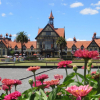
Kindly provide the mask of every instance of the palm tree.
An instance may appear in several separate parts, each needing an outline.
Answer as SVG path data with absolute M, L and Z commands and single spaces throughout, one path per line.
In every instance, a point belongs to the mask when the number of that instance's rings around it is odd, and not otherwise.
M 20 42 L 21 44 L 21 48 L 22 58 L 23 56 L 23 44 L 28 42 L 28 37 L 25 33 L 24 31 L 22 32 L 17 33 L 16 42 Z
M 61 59 L 62 57 L 62 49 L 66 47 L 67 44 L 65 38 L 61 37 L 59 37 L 56 42 L 57 46 L 59 46 L 61 53 Z

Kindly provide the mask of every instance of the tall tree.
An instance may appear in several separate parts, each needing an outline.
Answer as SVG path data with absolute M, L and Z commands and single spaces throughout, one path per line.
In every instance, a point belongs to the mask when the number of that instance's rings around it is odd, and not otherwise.
M 62 57 L 62 49 L 65 48 L 67 43 L 66 42 L 65 38 L 61 37 L 59 37 L 56 42 L 57 46 L 59 46 L 61 53 L 61 59 Z
M 28 37 L 24 31 L 22 32 L 17 33 L 16 42 L 20 42 L 21 44 L 21 48 L 22 58 L 23 56 L 23 44 L 28 42 Z

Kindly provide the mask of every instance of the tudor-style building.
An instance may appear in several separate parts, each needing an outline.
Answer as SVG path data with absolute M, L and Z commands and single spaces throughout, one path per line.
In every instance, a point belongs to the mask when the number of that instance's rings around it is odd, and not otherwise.
M 35 39 L 36 39 L 37 43 L 37 53 L 38 53 L 45 57 L 59 57 L 59 48 L 57 47 L 56 40 L 59 38 L 57 37 L 63 36 L 61 37 L 65 38 L 65 32 L 64 28 L 55 28 L 54 25 L 54 18 L 52 12 L 52 10 L 49 18 L 49 22 L 44 28 L 40 28 L 39 27 L 38 34 Z
M 55 28 L 54 25 L 54 18 L 52 12 L 53 11 L 51 11 L 49 19 L 49 23 L 43 28 L 39 28 L 38 31 L 38 33 L 35 39 L 37 40 L 35 41 L 30 41 L 30 38 L 28 42 L 29 43 L 24 43 L 23 48 L 23 53 L 27 56 L 31 56 L 35 54 L 39 55 L 43 57 L 60 57 L 60 51 L 56 44 L 56 39 L 57 41 L 58 37 L 59 37 L 63 36 L 61 37 L 65 38 L 65 29 L 63 28 Z M 73 41 L 67 41 L 66 40 L 67 44 L 65 48 L 64 50 L 63 48 L 63 55 L 68 56 L 72 56 L 74 51 L 75 52 L 78 49 L 86 49 L 90 51 L 93 50 L 98 50 L 96 51 L 100 52 L 100 37 L 98 37 L 97 38 L 96 33 L 94 33 L 91 41 L 77 41 L 77 40 L 74 36 Z M 12 35 L 8 35 L 8 34 L 7 32 L 5 37 L 3 37 L 1 33 L 0 38 L 0 57 L 6 55 L 10 55 L 10 51 L 13 50 L 14 50 L 15 54 L 16 54 L 20 55 L 21 53 L 21 43 L 17 43 L 16 40 L 12 41 L 11 39 Z

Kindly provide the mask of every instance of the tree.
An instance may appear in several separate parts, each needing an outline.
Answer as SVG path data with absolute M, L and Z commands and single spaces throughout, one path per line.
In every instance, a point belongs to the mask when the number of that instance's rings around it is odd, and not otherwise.
M 62 57 L 62 49 L 66 47 L 67 44 L 65 38 L 61 37 L 59 37 L 56 42 L 57 46 L 59 46 L 61 53 L 61 59 Z
M 24 31 L 22 32 L 17 33 L 16 42 L 20 42 L 21 44 L 21 48 L 22 58 L 23 56 L 23 44 L 28 42 L 28 37 L 25 33 Z
M 14 54 L 14 50 L 10 51 L 10 53 L 13 57 Z

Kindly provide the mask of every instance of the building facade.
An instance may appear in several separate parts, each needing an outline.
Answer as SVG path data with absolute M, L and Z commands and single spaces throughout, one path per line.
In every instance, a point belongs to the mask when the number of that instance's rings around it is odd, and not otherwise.
M 51 11 L 49 19 L 49 23 L 43 28 L 39 28 L 38 31 L 38 33 L 35 39 L 37 40 L 35 41 L 30 41 L 29 39 L 28 43 L 24 43 L 23 47 L 23 51 L 24 55 L 31 56 L 35 54 L 45 57 L 60 57 L 60 51 L 59 46 L 58 48 L 56 42 L 59 37 L 61 37 L 65 38 L 65 29 L 63 28 L 55 28 L 54 25 L 54 17 L 52 13 L 52 11 Z M 92 38 L 91 41 L 77 41 L 77 40 L 74 36 L 73 41 L 66 41 L 67 43 L 66 47 L 63 50 L 63 55 L 70 56 L 72 56 L 74 51 L 75 52 L 78 49 L 83 49 L 81 50 L 86 49 L 90 51 L 94 50 L 98 50 L 96 51 L 100 52 L 100 37 L 98 37 L 97 38 L 96 33 L 94 33 Z M 12 41 L 11 39 L 12 35 L 8 35 L 8 33 L 6 33 L 6 37 L 2 37 L 4 36 L 0 35 L 0 56 L 10 55 L 10 51 L 12 51 L 13 50 L 15 54 L 20 55 L 21 55 L 21 43 L 17 43 L 16 40 Z

